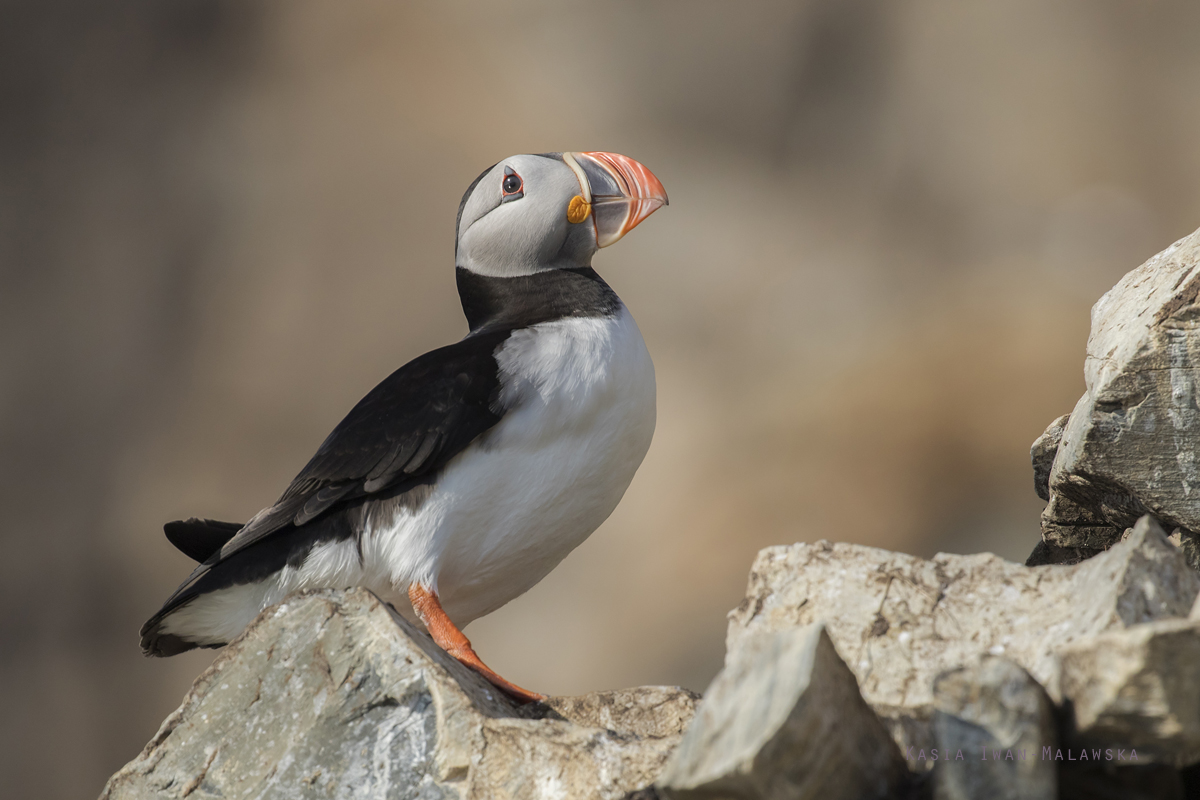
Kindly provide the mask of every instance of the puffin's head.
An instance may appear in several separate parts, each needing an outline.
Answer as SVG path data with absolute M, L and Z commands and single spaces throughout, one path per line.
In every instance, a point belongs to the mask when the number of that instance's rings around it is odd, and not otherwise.
M 514 155 L 489 168 L 471 184 L 460 203 L 456 232 L 456 265 L 479 274 L 497 277 L 513 277 L 553 269 L 588 267 L 596 250 L 613 243 L 668 201 L 662 184 L 645 166 L 623 155 L 601 152 Z

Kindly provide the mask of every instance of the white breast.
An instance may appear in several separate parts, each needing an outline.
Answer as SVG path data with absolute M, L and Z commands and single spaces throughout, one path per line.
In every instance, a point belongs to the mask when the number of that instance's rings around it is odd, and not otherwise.
M 510 410 L 489 434 L 448 464 L 433 494 L 418 511 L 364 537 L 364 569 L 397 588 L 415 580 L 435 587 L 449 616 L 459 625 L 490 612 L 532 587 L 612 514 L 648 450 L 655 424 L 655 383 L 653 365 L 635 321 L 624 308 L 611 318 L 568 318 L 516 331 L 497 352 L 501 382 L 501 402 Z

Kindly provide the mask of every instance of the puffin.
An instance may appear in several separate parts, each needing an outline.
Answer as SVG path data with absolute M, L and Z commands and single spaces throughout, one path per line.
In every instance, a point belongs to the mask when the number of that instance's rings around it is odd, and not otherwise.
M 352 407 L 278 499 L 242 524 L 195 518 L 165 524 L 167 540 L 200 564 L 141 629 L 141 648 L 147 656 L 170 656 L 195 648 L 221 647 L 236 638 L 262 611 L 300 589 L 364 587 L 423 626 L 438 646 L 519 703 L 546 699 L 499 676 L 478 657 L 462 628 L 529 590 L 590 535 L 616 508 L 648 450 L 657 421 L 654 363 L 627 306 L 590 265 L 595 252 L 616 242 L 668 201 L 664 187 L 649 169 L 626 155 L 595 151 L 514 155 L 489 167 L 470 184 L 457 210 L 455 280 L 469 331 L 462 340 L 420 355 L 388 376 Z

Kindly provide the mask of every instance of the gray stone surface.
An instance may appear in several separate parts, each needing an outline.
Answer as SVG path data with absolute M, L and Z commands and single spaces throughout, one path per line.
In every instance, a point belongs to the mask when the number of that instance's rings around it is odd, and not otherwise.
M 1157 762 L 1183 766 L 1200 761 L 1200 619 L 1159 621 L 1111 632 L 1066 646 L 1060 651 L 1061 675 L 1060 684 L 1068 714 L 1066 736 L 1069 745 L 1085 748 L 1137 750 L 1139 763 Z
M 894 796 L 907 779 L 901 756 L 882 723 L 861 698 L 854 676 L 841 659 L 822 625 L 768 631 L 744 641 L 707 690 L 694 721 L 668 763 L 657 785 L 662 796 L 683 800 L 687 798 L 811 798 L 815 800 L 861 800 Z
M 730 615 L 726 663 L 697 711 L 698 695 L 676 688 L 646 686 L 516 707 L 366 590 L 308 592 L 264 612 L 245 634 L 221 653 L 141 754 L 110 779 L 102 800 L 154 798 L 643 798 L 814 798 L 925 797 L 932 780 L 939 797 L 1047 797 L 1052 773 L 1063 798 L 1180 792 L 1199 772 L 1177 768 L 1200 762 L 1200 575 L 1189 567 L 1182 530 L 1173 545 L 1153 518 L 1145 515 L 1106 552 L 1075 566 L 1024 567 L 988 554 L 920 558 L 859 546 L 821 542 L 765 549 L 754 562 L 746 598 Z M 1054 745 L 1050 701 L 1062 702 L 1057 750 L 1137 748 L 1137 762 L 1042 761 L 1041 748 Z M 993 759 L 996 751 L 1023 750 L 1026 759 Z M 961 748 L 965 761 L 944 759 Z M 925 760 L 904 756 L 924 749 Z
M 102 795 L 103 800 L 234 798 L 617 798 L 652 783 L 690 718 L 696 697 L 687 691 L 656 687 L 553 700 L 551 706 L 515 707 L 367 591 L 304 593 L 268 610 L 201 675 L 179 709 L 169 717 L 141 754 L 111 778 Z
M 1048 501 L 1050 497 L 1049 481 L 1057 451 L 1062 439 L 1063 432 L 1069 420 L 1069 415 L 1063 415 L 1053 421 L 1031 446 L 1030 454 L 1034 475 L 1034 483 L 1035 491 L 1042 500 Z
M 1063 645 L 1152 620 L 1187 616 L 1200 590 L 1200 579 L 1151 518 L 1140 521 L 1128 538 L 1101 555 L 1074 566 L 1025 567 L 986 553 L 967 556 L 940 554 L 931 560 L 855 545 L 820 542 L 768 548 L 760 552 L 752 568 L 746 598 L 730 615 L 727 637 L 727 664 L 752 635 L 824 622 L 833 642 L 857 677 L 863 698 L 893 720 L 905 708 L 913 714 L 903 744 L 933 741 L 933 731 L 919 729 L 931 713 L 935 676 L 985 654 L 1004 655 L 1031 673 L 1055 701 L 1059 700 L 1057 650 Z
M 920 774 L 925 778 L 929 777 L 936 764 L 932 757 L 932 751 L 938 747 L 934 732 L 933 721 L 934 710 L 932 705 L 916 706 L 894 706 L 879 703 L 871 705 L 905 758 L 906 767 L 912 772 Z M 926 754 L 923 759 L 921 753 Z
M 662 738 L 678 736 L 692 720 L 701 695 L 678 687 L 657 687 L 651 686 L 594 693 L 572 697 L 551 697 L 545 703 L 564 718 L 579 725 L 630 734 L 643 738 Z
M 1095 553 L 1105 550 L 1120 538 L 1123 527 L 1111 523 L 1099 508 L 1099 504 L 1094 505 L 1077 502 L 1064 494 L 1052 489 L 1050 499 L 1041 515 L 1041 522 L 1043 542 L 1056 548 L 1073 549 Z M 1068 483 L 1079 482 L 1072 478 L 1064 478 Z
M 1043 689 L 1030 674 L 1009 659 L 993 656 L 985 656 L 969 664 L 943 673 L 936 679 L 933 690 L 935 707 L 934 724 L 939 759 L 934 763 L 935 800 L 973 800 L 978 797 L 993 800 L 1054 800 L 1057 796 L 1057 775 L 1055 762 L 1041 759 L 1042 747 L 1058 748 L 1053 706 Z
M 1188 564 L 1200 573 L 1200 535 L 1177 527 L 1167 539 L 1180 550 Z
M 1151 512 L 1168 528 L 1200 533 L 1200 394 L 1200 230 L 1175 243 L 1124 277 L 1094 305 L 1085 366 L 1086 391 L 1071 413 L 1058 446 L 1049 480 L 1049 502 L 1043 514 L 1043 538 L 1050 544 L 1066 547 L 1102 548 L 1111 545 L 1138 517 Z
M 1041 540 L 1036 544 L 1034 549 L 1025 561 L 1025 566 L 1066 565 L 1073 565 L 1099 554 L 1108 547 L 1092 548 L 1061 546 L 1051 544 L 1045 540 Z

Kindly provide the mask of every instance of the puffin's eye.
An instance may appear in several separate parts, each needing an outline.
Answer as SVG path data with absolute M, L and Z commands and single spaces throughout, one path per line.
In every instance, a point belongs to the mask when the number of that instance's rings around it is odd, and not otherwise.
M 522 192 L 523 184 L 521 178 L 517 174 L 513 173 L 505 175 L 502 184 L 502 190 L 505 196 L 514 195 Z

